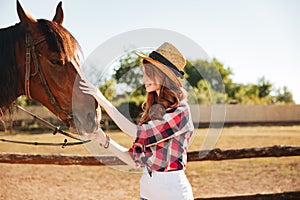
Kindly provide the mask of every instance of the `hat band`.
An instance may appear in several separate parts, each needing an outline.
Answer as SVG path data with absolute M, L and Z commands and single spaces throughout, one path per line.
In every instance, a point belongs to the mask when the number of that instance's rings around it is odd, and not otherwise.
M 157 52 L 156 51 L 152 51 L 149 55 L 149 57 L 160 62 L 165 65 L 170 69 L 171 69 L 174 74 L 178 77 L 183 78 L 184 73 L 183 71 L 179 71 L 177 67 L 174 65 L 167 59 L 163 56 Z

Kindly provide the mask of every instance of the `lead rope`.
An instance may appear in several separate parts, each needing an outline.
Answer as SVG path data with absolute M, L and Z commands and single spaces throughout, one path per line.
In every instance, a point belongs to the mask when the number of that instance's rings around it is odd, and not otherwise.
M 56 143 L 38 142 L 32 142 L 13 140 L 9 140 L 0 138 L 0 141 L 4 142 L 20 144 L 32 145 L 51 146 L 60 146 L 63 148 L 67 146 L 71 146 L 84 144 L 92 141 L 90 140 L 83 140 L 77 137 L 73 136 L 73 135 L 62 130 L 59 126 L 57 127 L 52 124 L 51 123 L 32 113 L 28 111 L 22 107 L 18 105 L 15 105 L 17 108 L 23 111 L 31 116 L 45 126 L 53 130 L 53 135 L 55 135 L 58 133 L 71 138 L 78 141 L 79 142 L 68 142 L 68 140 L 66 139 L 64 139 L 63 143 Z

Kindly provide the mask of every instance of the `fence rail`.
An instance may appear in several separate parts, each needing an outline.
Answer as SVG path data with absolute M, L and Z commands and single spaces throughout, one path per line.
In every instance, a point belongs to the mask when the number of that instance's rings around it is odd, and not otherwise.
M 67 165 L 85 165 L 89 166 L 96 165 L 100 166 L 107 165 L 125 165 L 121 160 L 114 156 L 106 155 L 99 156 L 85 155 L 74 155 L 56 154 L 44 155 L 36 154 L 14 153 L 0 153 L 0 163 L 23 164 L 44 164 Z M 300 156 L 300 146 L 274 146 L 270 147 L 254 148 L 236 149 L 224 150 L 218 149 L 214 149 L 210 151 L 198 151 L 188 152 L 188 162 L 197 161 L 202 161 L 209 160 L 214 161 L 234 159 L 250 158 L 271 157 L 294 156 Z

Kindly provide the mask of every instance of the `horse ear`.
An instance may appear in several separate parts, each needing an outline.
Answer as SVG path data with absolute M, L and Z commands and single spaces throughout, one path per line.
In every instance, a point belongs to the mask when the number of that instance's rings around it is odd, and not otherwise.
M 58 2 L 60 3 L 58 4 L 56 9 L 56 13 L 52 21 L 54 21 L 61 25 L 62 25 L 64 19 L 64 15 L 62 7 L 62 2 Z
M 31 30 L 33 24 L 37 22 L 37 20 L 24 10 L 18 0 L 17 1 L 17 12 L 22 25 L 29 31 L 30 30 Z

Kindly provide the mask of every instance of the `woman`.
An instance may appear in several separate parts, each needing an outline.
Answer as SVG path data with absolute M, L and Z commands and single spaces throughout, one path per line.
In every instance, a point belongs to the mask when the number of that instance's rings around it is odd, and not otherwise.
M 192 190 L 190 184 L 185 175 L 184 171 L 187 161 L 187 148 L 194 130 L 189 108 L 186 99 L 186 94 L 178 77 L 183 78 L 183 69 L 186 63 L 185 59 L 177 49 L 170 43 L 163 43 L 157 50 L 150 53 L 149 57 L 139 53 L 137 55 L 142 58 L 143 67 L 143 76 L 142 80 L 145 86 L 147 92 L 146 99 L 143 105 L 143 113 L 138 125 L 131 122 L 120 113 L 100 92 L 96 87 L 86 82 L 82 82 L 80 87 L 84 93 L 92 95 L 107 112 L 119 127 L 122 131 L 134 139 L 134 144 L 129 150 L 121 146 L 111 139 L 100 129 L 96 132 L 96 140 L 103 146 L 111 151 L 123 161 L 133 167 L 144 167 L 142 176 L 140 180 L 140 199 L 147 199 L 151 200 L 160 199 L 173 199 L 188 200 L 193 199 Z

